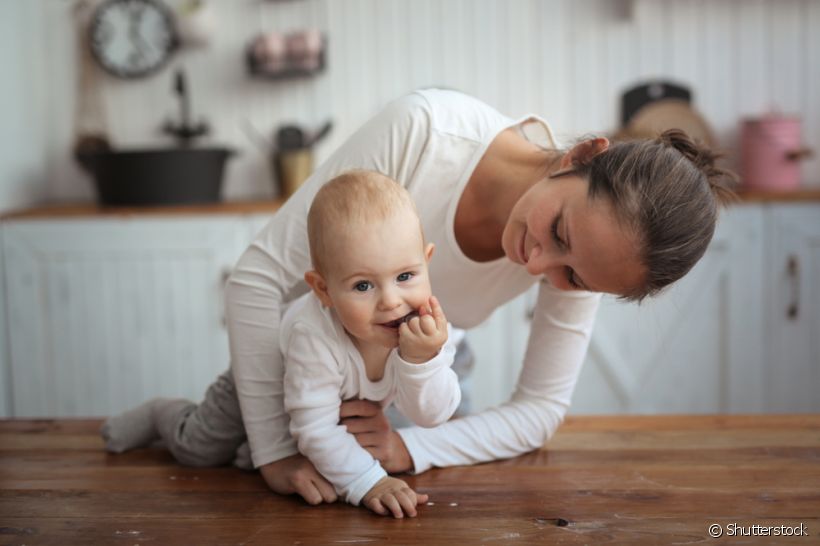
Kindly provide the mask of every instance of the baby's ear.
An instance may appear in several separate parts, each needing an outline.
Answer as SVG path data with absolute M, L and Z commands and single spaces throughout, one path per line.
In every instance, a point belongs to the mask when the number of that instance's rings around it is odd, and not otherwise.
M 312 270 L 305 273 L 304 278 L 306 282 L 311 288 L 322 304 L 326 307 L 333 307 L 332 301 L 329 295 L 327 284 L 321 274 L 314 270 Z
M 428 243 L 425 248 L 424 251 L 426 261 L 429 263 L 433 254 L 435 246 L 433 243 Z

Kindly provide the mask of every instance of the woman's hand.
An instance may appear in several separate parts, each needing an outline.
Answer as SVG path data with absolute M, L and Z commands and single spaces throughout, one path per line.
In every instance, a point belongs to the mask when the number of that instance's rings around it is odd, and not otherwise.
M 305 501 L 312 505 L 317 505 L 323 502 L 332 503 L 338 499 L 334 488 L 315 468 L 309 459 L 300 454 L 296 454 L 289 457 L 261 466 L 260 471 L 270 489 L 277 493 L 287 495 L 296 493 L 303 497 Z
M 389 422 L 380 405 L 374 402 L 365 400 L 354 400 L 342 403 L 340 412 L 341 424 L 346 427 L 348 432 L 354 435 L 359 444 L 381 463 L 382 467 L 389 473 L 397 473 L 411 471 L 413 467 L 412 459 L 404 443 L 399 434 L 392 430 Z
M 374 485 L 367 493 L 362 500 L 363 504 L 374 512 L 380 515 L 392 515 L 396 518 L 403 518 L 405 514 L 410 517 L 415 517 L 417 513 L 416 506 L 427 502 L 429 495 L 417 493 L 402 480 L 386 476 Z

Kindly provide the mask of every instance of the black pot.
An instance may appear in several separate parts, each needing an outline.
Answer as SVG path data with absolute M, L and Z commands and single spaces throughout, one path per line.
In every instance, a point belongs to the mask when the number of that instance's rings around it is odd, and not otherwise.
M 235 152 L 226 148 L 170 148 L 166 149 L 125 150 L 102 151 L 79 154 L 78 158 L 83 167 L 93 175 L 100 204 L 120 206 L 149 205 L 170 205 L 219 202 L 221 198 L 221 191 L 225 162 Z

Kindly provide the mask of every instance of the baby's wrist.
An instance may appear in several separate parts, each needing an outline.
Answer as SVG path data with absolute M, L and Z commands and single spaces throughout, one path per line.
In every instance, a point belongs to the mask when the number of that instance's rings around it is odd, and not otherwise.
M 425 351 L 426 352 L 404 351 L 399 347 L 399 357 L 406 362 L 413 364 L 422 364 L 427 362 L 432 359 L 440 353 L 441 348 Z

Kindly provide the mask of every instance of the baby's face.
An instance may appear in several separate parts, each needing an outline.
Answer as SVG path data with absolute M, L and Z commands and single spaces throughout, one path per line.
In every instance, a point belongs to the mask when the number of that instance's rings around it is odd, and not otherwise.
M 333 307 L 345 329 L 355 342 L 394 347 L 398 345 L 398 327 L 402 318 L 428 304 L 431 293 L 427 263 L 432 253 L 433 245 L 424 246 L 418 219 L 414 213 L 408 210 L 366 227 L 349 227 L 341 230 L 331 255 L 326 260 L 327 270 L 325 278 Z

